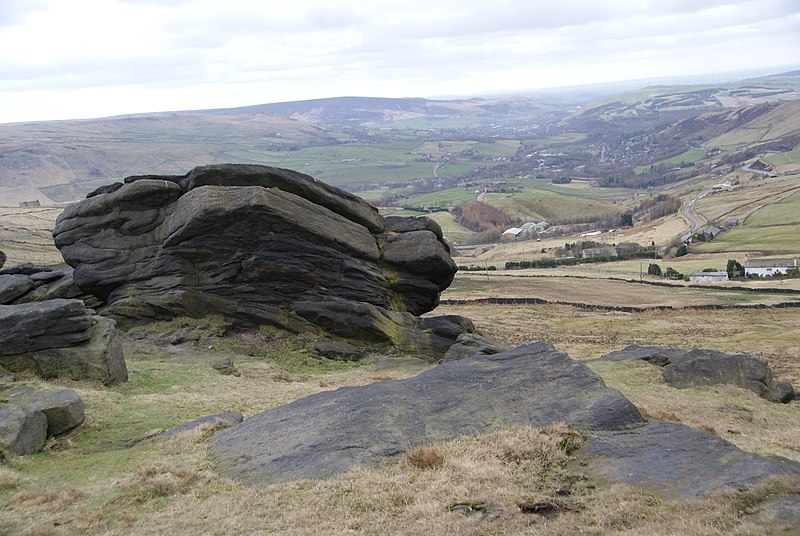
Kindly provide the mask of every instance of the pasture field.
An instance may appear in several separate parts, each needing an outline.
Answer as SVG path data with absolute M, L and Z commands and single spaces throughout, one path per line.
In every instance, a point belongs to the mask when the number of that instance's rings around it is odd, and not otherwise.
M 705 158 L 706 151 L 702 149 L 690 149 L 683 153 L 670 158 L 655 162 L 651 165 L 640 166 L 634 169 L 635 173 L 639 174 L 647 172 L 651 167 L 660 165 L 669 166 L 685 163 L 692 163 Z
M 442 299 L 461 300 L 479 299 L 484 296 L 511 298 L 537 298 L 553 302 L 558 301 L 600 306 L 645 307 L 669 306 L 679 308 L 690 306 L 711 305 L 772 304 L 784 302 L 800 302 L 800 294 L 763 293 L 731 289 L 703 288 L 683 286 L 667 287 L 592 277 L 533 275 L 519 274 L 515 271 L 467 272 L 459 273 L 451 286 L 442 295 Z M 646 281 L 664 281 L 656 278 L 647 278 Z
M 800 192 L 795 192 L 779 201 L 765 205 L 752 212 L 744 223 L 723 233 L 713 241 L 692 246 L 692 250 L 703 253 L 760 251 L 765 254 L 790 254 L 800 252 L 800 235 L 797 231 L 800 220 Z
M 26 208 L 0 207 L 0 250 L 7 255 L 6 267 L 25 263 L 56 265 L 64 262 L 60 253 L 53 243 L 52 232 L 57 216 L 61 213 L 64 207 L 48 207 Z

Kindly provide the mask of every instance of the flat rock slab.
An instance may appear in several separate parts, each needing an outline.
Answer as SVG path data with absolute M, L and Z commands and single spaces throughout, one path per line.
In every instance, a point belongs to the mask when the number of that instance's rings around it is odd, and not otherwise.
M 705 495 L 725 487 L 746 487 L 773 475 L 787 475 L 800 478 L 800 464 L 787 459 L 779 458 L 770 459 L 742 451 L 730 443 L 710 433 L 678 424 L 655 420 L 644 426 L 622 431 L 604 432 L 592 432 L 587 443 L 580 451 L 580 458 L 588 462 L 584 470 L 615 482 L 639 484 L 651 487 L 659 492 L 683 497 Z
M 361 387 L 347 387 L 315 394 L 267 411 L 216 434 L 210 443 L 221 473 L 247 482 L 265 484 L 293 479 L 326 477 L 344 472 L 357 465 L 378 463 L 413 446 L 468 435 L 475 435 L 514 425 L 545 426 L 561 422 L 582 430 L 619 430 L 642 425 L 643 420 L 636 408 L 617 391 L 609 388 L 589 368 L 543 342 L 535 342 L 506 352 L 445 363 L 410 379 L 379 382 Z

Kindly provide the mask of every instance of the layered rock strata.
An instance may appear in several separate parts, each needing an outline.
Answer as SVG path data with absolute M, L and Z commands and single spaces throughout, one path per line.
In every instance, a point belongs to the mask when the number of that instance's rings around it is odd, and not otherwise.
M 438 333 L 426 328 L 418 316 L 437 307 L 440 292 L 451 283 L 456 269 L 438 224 L 426 218 L 384 218 L 362 199 L 291 170 L 245 165 L 217 165 L 197 168 L 184 176 L 129 176 L 121 186 L 111 187 L 65 209 L 55 225 L 54 240 L 68 264 L 74 267 L 74 279 L 79 287 L 105 303 L 102 313 L 128 325 L 155 319 L 222 314 L 240 325 L 270 324 L 296 332 L 315 326 L 335 335 L 362 340 L 389 343 L 402 348 L 443 353 L 459 334 L 469 331 L 466 320 L 452 323 L 457 332 L 438 322 Z

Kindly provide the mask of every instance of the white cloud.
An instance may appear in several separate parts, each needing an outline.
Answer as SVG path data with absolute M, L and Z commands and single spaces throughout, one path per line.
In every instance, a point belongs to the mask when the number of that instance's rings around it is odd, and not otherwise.
M 445 0 L 376 1 L 372 2 L 304 0 L 283 1 L 229 0 L 82 0 L 3 0 L 0 32 L 0 122 L 191 108 L 208 108 L 340 95 L 411 96 L 458 94 L 697 73 L 794 64 L 800 56 L 800 7 L 793 0 L 721 0 L 601 1 L 561 0 L 557 2 Z

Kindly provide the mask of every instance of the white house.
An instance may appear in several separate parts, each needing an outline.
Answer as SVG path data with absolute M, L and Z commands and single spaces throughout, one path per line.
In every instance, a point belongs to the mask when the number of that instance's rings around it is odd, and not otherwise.
M 745 264 L 745 276 L 755 275 L 765 277 L 773 276 L 777 274 L 786 274 L 791 269 L 798 269 L 798 257 L 791 259 L 763 259 L 747 260 Z
M 723 271 L 724 272 L 695 272 L 690 274 L 690 282 L 705 283 L 722 282 L 728 280 L 728 273 Z

